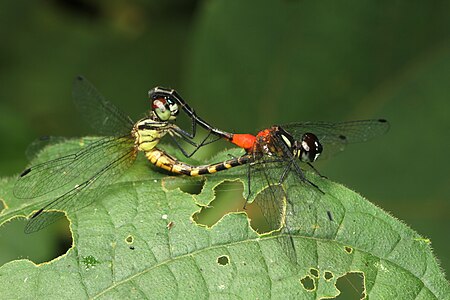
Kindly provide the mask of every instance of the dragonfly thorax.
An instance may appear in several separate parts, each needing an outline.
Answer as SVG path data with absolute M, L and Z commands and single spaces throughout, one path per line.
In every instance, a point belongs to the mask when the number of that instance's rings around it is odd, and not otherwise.
M 134 125 L 131 133 L 135 140 L 135 147 L 140 151 L 149 151 L 154 149 L 159 142 L 162 137 L 167 133 L 170 126 L 167 122 L 156 121 L 152 115 L 139 121 Z
M 250 152 L 254 154 L 262 154 L 270 156 L 282 156 L 282 150 L 278 145 L 276 136 L 280 135 L 277 128 L 273 126 L 273 128 L 260 131 L 257 135 L 253 148 Z

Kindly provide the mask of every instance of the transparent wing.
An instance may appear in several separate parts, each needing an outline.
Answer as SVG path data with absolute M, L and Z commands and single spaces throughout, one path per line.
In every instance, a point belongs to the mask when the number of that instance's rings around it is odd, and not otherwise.
M 134 145 L 132 140 L 128 137 L 106 137 L 90 144 L 78 152 L 39 164 L 26 169 L 21 175 L 15 185 L 14 194 L 17 198 L 25 199 L 38 197 L 59 189 L 67 190 L 67 186 L 72 186 L 84 180 L 79 180 L 91 177 L 95 172 L 103 167 L 108 162 L 115 161 L 125 151 L 134 150 Z
M 285 196 L 278 184 L 278 178 L 274 174 L 279 173 L 283 166 L 282 164 L 275 162 L 269 162 L 262 160 L 257 161 L 249 166 L 250 193 L 248 197 L 248 201 L 252 201 L 252 205 L 257 207 L 264 219 L 263 228 L 258 228 L 257 231 L 261 233 L 280 229 L 283 222 L 283 216 Z
M 129 137 L 121 138 L 103 138 L 74 154 L 66 156 L 29 168 L 21 176 L 14 187 L 14 195 L 18 198 L 35 198 L 53 192 L 56 198 L 42 208 L 32 216 L 24 231 L 29 233 L 39 230 L 59 219 L 63 215 L 54 211 L 75 211 L 92 203 L 103 189 L 99 187 L 108 182 L 114 182 L 135 160 L 136 152 Z M 42 213 L 45 211 L 53 211 L 49 213 Z
M 297 256 L 290 230 L 286 221 L 287 195 L 283 185 L 278 183 L 280 177 L 286 167 L 286 163 L 277 162 L 267 157 L 265 160 L 261 160 L 255 165 L 251 167 L 251 186 L 255 189 L 257 193 L 252 204 L 259 208 L 267 226 L 266 231 L 270 231 L 278 230 L 271 234 L 278 235 L 277 239 L 283 252 L 292 263 L 297 264 Z
M 311 227 L 318 223 L 309 222 L 305 222 L 302 217 L 308 209 L 315 208 L 314 213 L 314 217 L 320 216 L 327 216 L 327 210 L 314 204 L 324 195 L 321 191 L 304 179 L 305 173 L 298 174 L 298 170 L 294 167 L 285 162 L 274 162 L 267 161 L 261 165 L 265 165 L 261 170 L 266 181 L 266 188 L 256 196 L 254 202 L 258 204 L 261 209 L 262 214 L 269 224 L 272 224 L 272 229 L 281 229 L 277 232 L 272 233 L 277 236 L 277 240 L 286 256 L 292 264 L 297 264 L 297 253 L 293 236 L 299 233 L 299 228 L 302 229 L 301 225 L 307 223 Z M 286 180 L 280 184 L 280 178 L 287 170 Z M 294 160 L 293 163 L 298 163 Z
M 378 136 L 385 134 L 389 129 L 389 124 L 386 120 L 380 119 L 373 119 L 371 120 L 363 120 L 334 123 L 324 122 L 311 122 L 293 123 L 282 125 L 280 126 L 291 134 L 296 140 L 301 140 L 304 133 L 309 132 L 314 133 L 319 139 L 323 147 L 323 152 L 320 158 L 327 158 L 345 149 L 346 145 L 352 143 L 366 142 Z
M 104 98 L 87 79 L 81 76 L 77 76 L 74 81 L 72 95 L 76 106 L 83 117 L 92 127 L 97 132 L 102 135 L 115 136 L 124 135 L 130 131 L 134 124 L 132 120 L 121 111 L 113 104 Z
M 249 175 L 248 179 L 250 184 L 250 193 L 247 200 L 252 201 L 251 206 L 259 211 L 263 222 L 259 221 L 260 227 L 256 229 L 258 233 L 266 233 L 279 234 L 284 226 L 286 202 L 286 195 L 282 185 L 278 184 L 280 176 L 285 168 L 286 164 L 276 160 L 272 157 L 265 156 L 259 158 L 253 163 L 249 164 Z M 284 252 L 291 261 L 296 261 L 295 249 L 289 246 L 290 242 L 280 236 L 278 240 Z
M 293 210 L 309 201 L 314 201 L 322 196 L 323 192 L 313 183 L 308 180 L 300 166 L 298 159 L 292 156 L 289 150 L 282 140 L 275 135 L 273 135 L 271 140 L 274 146 L 278 151 L 278 156 L 262 155 L 264 144 L 257 144 L 255 155 L 259 153 L 259 157 L 255 157 L 255 161 L 249 168 L 250 173 L 251 187 L 256 187 L 256 192 L 259 192 L 253 202 L 258 204 L 264 217 L 272 230 L 280 229 L 280 231 L 275 233 L 280 235 L 277 239 L 286 255 L 292 263 L 297 263 L 297 257 L 294 242 L 292 237 L 295 227 L 295 223 L 291 222 L 292 216 L 297 217 L 293 212 Z M 302 195 L 308 195 L 303 199 L 298 199 L 298 194 L 294 197 L 290 194 L 288 182 L 294 182 L 296 188 L 302 191 Z
M 64 137 L 50 136 L 42 136 L 32 142 L 27 148 L 25 153 L 28 160 L 31 161 L 36 158 L 39 153 L 45 148 L 50 145 L 54 145 L 68 140 Z
M 135 152 L 128 149 L 126 152 L 122 151 L 122 155 L 112 162 L 107 164 L 99 170 L 90 178 L 80 183 L 39 210 L 30 218 L 25 228 L 25 233 L 30 233 L 38 231 L 55 222 L 63 216 L 59 211 L 68 211 L 73 212 L 92 204 L 101 194 L 107 190 L 104 186 L 107 183 L 115 182 L 120 175 L 135 161 Z M 47 213 L 43 213 L 46 211 L 50 211 Z

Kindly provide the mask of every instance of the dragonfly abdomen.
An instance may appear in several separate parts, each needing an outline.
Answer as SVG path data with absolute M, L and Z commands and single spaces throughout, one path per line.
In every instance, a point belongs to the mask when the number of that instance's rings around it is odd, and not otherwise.
M 250 163 L 255 159 L 250 155 L 244 155 L 240 157 L 236 157 L 222 162 L 206 165 L 200 166 L 193 166 L 179 161 L 175 158 L 169 155 L 163 151 L 155 148 L 150 151 L 146 151 L 145 155 L 150 162 L 157 167 L 164 169 L 172 173 L 181 174 L 191 176 L 196 176 L 208 174 L 211 174 L 245 164 Z

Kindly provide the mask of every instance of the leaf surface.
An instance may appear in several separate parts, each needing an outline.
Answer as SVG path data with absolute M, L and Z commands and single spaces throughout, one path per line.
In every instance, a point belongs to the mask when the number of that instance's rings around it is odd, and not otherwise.
M 363 272 L 366 295 L 375 299 L 445 299 L 450 293 L 450 287 L 439 268 L 428 242 L 404 224 L 352 191 L 331 181 L 310 176 L 327 193 L 321 197 L 309 198 L 311 192 L 291 180 L 284 184 L 291 204 L 286 217 L 296 254 L 296 262 L 289 259 L 280 241 L 288 237 L 286 232 L 259 236 L 249 225 L 249 221 L 244 213 L 226 215 L 217 224 L 210 228 L 196 224 L 191 218 L 194 213 L 214 199 L 214 188 L 225 180 L 245 180 L 245 166 L 208 176 L 201 194 L 193 195 L 168 187 L 169 182 L 189 180 L 185 177 L 170 177 L 152 170 L 146 161 L 139 159 L 120 180 L 103 187 L 105 191 L 92 205 L 77 211 L 67 212 L 75 244 L 66 254 L 48 263 L 37 265 L 25 259 L 10 262 L 0 267 L 0 283 L 2 296 L 6 298 L 123 298 L 151 298 L 156 299 L 185 298 L 289 298 L 312 299 L 336 296 L 339 292 L 335 286 L 336 280 L 349 272 Z M 0 214 L 0 224 L 17 215 L 27 215 L 49 200 L 23 202 L 12 197 L 13 179 L 1 181 L 0 196 L 7 206 Z M 76 148 L 73 141 L 46 148 L 37 159 L 46 159 L 51 155 Z M 311 289 L 303 283 L 307 278 L 313 284 Z M 228 153 L 221 153 L 214 160 L 226 158 Z

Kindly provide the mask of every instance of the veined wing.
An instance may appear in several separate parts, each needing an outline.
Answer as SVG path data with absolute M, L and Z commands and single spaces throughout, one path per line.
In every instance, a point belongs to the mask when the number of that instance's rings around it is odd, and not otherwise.
M 285 161 L 279 160 L 278 158 L 264 155 L 249 167 L 250 188 L 253 194 L 253 200 L 252 205 L 258 207 L 263 217 L 267 227 L 266 230 L 271 231 L 275 235 L 281 234 L 277 239 L 284 253 L 292 264 L 297 264 L 297 256 L 286 218 L 286 211 L 288 198 L 283 184 L 280 184 L 280 179 L 286 168 L 290 164 Z M 304 182 L 298 181 L 301 186 Z M 293 173 L 289 176 L 295 176 Z
M 57 144 L 62 143 L 68 140 L 68 139 L 64 137 L 54 136 L 41 136 L 32 142 L 27 148 L 25 153 L 28 160 L 31 161 L 36 158 L 39 153 L 45 148 L 48 146 Z
M 296 140 L 301 140 L 304 133 L 309 132 L 313 133 L 318 137 L 320 142 L 323 146 L 323 154 L 319 157 L 327 158 L 345 149 L 346 145 L 352 143 L 366 142 L 378 136 L 385 134 L 389 129 L 389 123 L 383 119 L 374 119 L 370 120 L 363 120 L 343 122 L 334 123 L 326 122 L 309 122 L 293 123 L 282 125 L 280 126 L 291 134 Z
M 60 218 L 61 214 L 53 211 L 74 211 L 91 204 L 104 189 L 99 188 L 107 182 L 113 182 L 134 162 L 136 154 L 132 140 L 128 137 L 116 137 L 103 138 L 74 154 L 62 157 L 30 168 L 24 171 L 14 187 L 14 195 L 19 198 L 35 198 L 53 192 L 56 198 L 50 202 L 32 216 L 25 229 L 27 233 L 39 230 Z M 43 212 L 49 210 L 53 212 L 44 214 Z
M 278 184 L 279 177 L 276 175 L 281 174 L 284 165 L 281 163 L 272 161 L 268 162 L 261 159 L 253 163 L 249 167 L 250 192 L 247 201 L 252 201 L 251 205 L 256 205 L 264 219 L 265 226 L 264 230 L 258 229 L 259 233 L 272 231 L 281 228 L 283 221 L 283 212 L 285 204 L 285 197 L 282 190 L 282 186 Z
M 92 127 L 95 130 L 102 135 L 115 136 L 124 135 L 129 132 L 130 132 L 134 124 L 132 120 L 121 111 L 112 103 L 104 98 L 95 88 L 91 83 L 81 76 L 77 76 L 74 81 L 72 94 L 74 102 L 82 116 Z
M 251 168 L 251 185 L 256 194 L 251 205 L 256 205 L 260 210 L 263 217 L 268 226 L 269 230 L 276 230 L 272 235 L 279 235 L 277 239 L 283 252 L 292 264 L 297 264 L 297 254 L 291 232 L 291 227 L 290 220 L 287 216 L 287 209 L 292 206 L 288 203 L 289 198 L 286 192 L 284 184 L 279 184 L 280 177 L 288 165 L 284 162 L 275 161 L 271 158 L 267 157 L 265 162 L 264 158 Z M 305 185 L 304 182 L 298 180 L 292 172 L 289 177 L 295 177 L 297 184 L 305 188 L 312 188 Z
M 17 198 L 25 199 L 38 197 L 59 189 L 68 190 L 67 186 L 74 186 L 89 177 L 107 163 L 116 160 L 125 151 L 134 151 L 133 142 L 129 137 L 104 137 L 75 153 L 51 160 L 31 167 L 25 170 L 21 175 L 15 185 L 14 194 Z
M 278 240 L 283 250 L 291 262 L 297 264 L 297 257 L 294 242 L 292 235 L 296 229 L 292 218 L 299 218 L 293 212 L 308 201 L 313 202 L 320 198 L 323 194 L 320 188 L 306 178 L 304 172 L 298 164 L 300 162 L 292 154 L 290 150 L 282 139 L 276 135 L 272 134 L 272 146 L 279 151 L 278 155 L 269 155 L 265 154 L 258 158 L 255 163 L 250 169 L 250 173 L 253 178 L 259 173 L 260 181 L 260 185 L 266 188 L 255 197 L 255 203 L 258 203 L 262 213 L 268 224 L 275 227 L 274 229 L 280 228 Z M 288 190 L 292 182 L 306 197 L 302 199 L 298 199 L 297 195 L 291 195 L 292 190 Z M 267 145 L 258 143 L 256 153 L 264 153 L 264 149 Z

